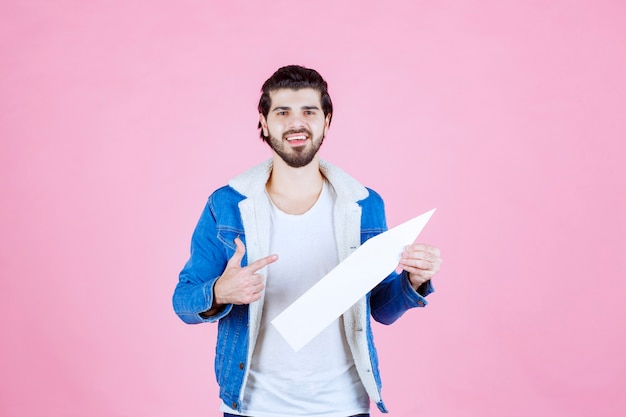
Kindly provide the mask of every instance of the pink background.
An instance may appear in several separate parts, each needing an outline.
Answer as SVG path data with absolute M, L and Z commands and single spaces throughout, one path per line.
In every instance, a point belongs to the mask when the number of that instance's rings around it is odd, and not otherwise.
M 390 227 L 434 207 L 439 208 L 421 239 L 442 247 L 445 261 L 427 310 L 411 312 L 392 327 L 375 326 L 384 380 L 383 394 L 392 416 L 467 417 L 509 416 L 623 416 L 626 408 L 626 305 L 626 172 L 626 3 L 618 0 L 352 1 L 188 1 L 32 1 L 4 0 L 0 5 L 0 193 L 0 257 L 2 337 L 0 348 L 0 415 L 10 417 L 43 416 L 217 416 L 218 399 L 212 366 L 216 326 L 186 326 L 174 315 L 169 298 L 187 256 L 191 232 L 209 193 L 236 174 L 271 155 L 258 138 L 256 106 L 262 82 L 279 66 L 297 63 L 318 69 L 327 78 L 337 111 L 322 155 L 381 193 L 386 200 Z

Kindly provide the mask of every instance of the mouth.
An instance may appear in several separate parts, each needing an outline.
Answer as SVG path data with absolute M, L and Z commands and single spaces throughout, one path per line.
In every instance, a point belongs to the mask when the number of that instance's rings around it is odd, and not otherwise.
M 289 134 L 285 136 L 285 138 L 289 143 L 290 145 L 295 146 L 299 146 L 304 145 L 307 141 L 308 139 L 308 135 L 304 133 L 292 133 L 294 134 Z

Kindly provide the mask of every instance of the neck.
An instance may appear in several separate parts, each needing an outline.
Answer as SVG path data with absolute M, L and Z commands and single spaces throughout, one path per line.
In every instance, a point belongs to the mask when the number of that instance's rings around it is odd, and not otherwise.
M 319 162 L 317 155 L 308 165 L 298 168 L 289 167 L 279 156 L 274 155 L 273 166 L 271 174 L 266 186 L 267 191 L 275 205 L 282 210 L 290 214 L 301 214 L 305 212 L 314 205 L 318 198 L 323 186 L 324 178 L 320 171 Z

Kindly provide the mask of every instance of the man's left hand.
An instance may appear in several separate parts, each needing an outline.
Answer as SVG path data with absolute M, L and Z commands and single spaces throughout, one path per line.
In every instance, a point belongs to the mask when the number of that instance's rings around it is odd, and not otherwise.
M 408 272 L 409 279 L 412 287 L 416 290 L 423 284 L 431 279 L 440 269 L 442 262 L 440 251 L 437 247 L 424 244 L 413 244 L 406 247 L 402 254 L 400 262 L 400 267 L 404 270 Z

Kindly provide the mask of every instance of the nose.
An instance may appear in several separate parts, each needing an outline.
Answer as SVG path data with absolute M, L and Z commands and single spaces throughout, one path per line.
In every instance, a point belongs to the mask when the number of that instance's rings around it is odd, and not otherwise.
M 305 123 L 303 118 L 302 116 L 298 114 L 294 114 L 289 118 L 288 129 L 291 130 L 296 130 L 305 127 Z

